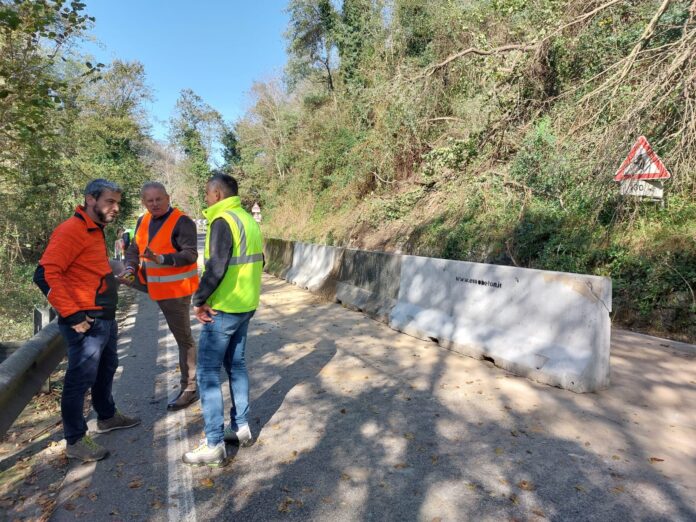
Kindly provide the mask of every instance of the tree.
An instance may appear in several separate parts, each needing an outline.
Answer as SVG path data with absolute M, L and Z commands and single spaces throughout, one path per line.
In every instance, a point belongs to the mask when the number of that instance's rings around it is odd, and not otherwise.
M 382 6 L 380 1 L 370 0 L 343 0 L 340 28 L 338 39 L 338 45 L 340 60 L 340 69 L 344 82 L 349 86 L 355 84 L 363 87 L 367 81 L 363 70 L 369 70 L 371 58 L 375 51 L 375 40 L 381 36 L 383 29 L 381 13 Z
M 181 93 L 176 105 L 174 117 L 170 120 L 170 140 L 183 151 L 187 161 L 187 171 L 191 177 L 190 181 L 197 190 L 197 196 L 190 196 L 197 201 L 190 200 L 189 204 L 200 206 L 203 196 L 204 185 L 210 175 L 209 159 L 211 155 L 213 144 L 219 137 L 223 129 L 223 121 L 220 113 L 204 102 L 202 98 L 190 89 L 184 89 Z
M 292 86 L 296 85 L 299 80 L 309 78 L 316 74 L 322 77 L 329 91 L 334 91 L 334 84 L 332 62 L 336 49 L 336 30 L 338 18 L 336 11 L 329 0 L 291 0 L 287 9 L 290 15 L 290 22 L 286 37 L 288 41 L 288 49 L 289 58 L 287 68 L 288 83 Z
M 241 153 L 239 149 L 239 143 L 237 135 L 234 128 L 232 128 L 225 126 L 222 134 L 221 141 L 223 148 L 222 153 L 224 162 L 225 162 L 223 169 L 228 170 L 233 166 L 238 164 L 241 160 Z
M 65 169 L 77 170 L 85 178 L 103 177 L 111 179 L 122 185 L 126 196 L 123 200 L 122 216 L 129 217 L 138 201 L 140 187 L 152 174 L 144 159 L 149 138 L 149 125 L 146 119 L 145 102 L 152 99 L 152 93 L 147 83 L 143 65 L 138 62 L 125 62 L 117 60 L 108 66 L 96 81 L 87 86 L 76 100 L 80 111 L 69 129 L 70 138 L 68 148 L 70 158 Z
M 101 74 L 99 82 L 95 82 L 90 90 L 93 94 L 94 100 L 101 108 L 112 114 L 127 115 L 136 120 L 143 126 L 147 126 L 147 115 L 143 104 L 153 100 L 153 94 L 151 89 L 147 84 L 145 70 L 143 64 L 137 61 L 127 62 L 119 60 L 114 60 L 105 72 Z
M 84 3 L 75 1 L 68 4 L 46 0 L 0 2 L 0 206 L 5 210 L 0 217 L 0 259 L 20 255 L 19 246 L 30 250 L 39 248 L 57 219 L 61 217 L 61 197 L 72 184 L 63 181 L 61 166 L 66 144 L 66 132 L 76 115 L 76 99 L 80 91 L 89 81 L 93 81 L 102 64 L 93 65 L 90 61 L 79 63 L 64 57 L 64 49 L 83 34 L 86 28 L 95 19 L 83 13 Z M 36 204 L 42 211 L 33 215 L 29 209 Z M 9 237 L 15 237 L 11 247 L 7 241 Z
M 255 99 L 254 105 L 250 111 L 249 118 L 244 122 L 240 122 L 240 131 L 244 131 L 245 139 L 254 144 L 249 148 L 253 150 L 257 147 L 263 149 L 260 160 L 271 165 L 280 180 L 284 179 L 288 172 L 290 157 L 288 144 L 296 126 L 296 117 L 289 103 L 288 97 L 278 80 L 269 82 L 257 82 L 252 87 L 252 93 Z
M 433 17 L 431 13 L 432 6 L 417 0 L 397 0 L 395 8 L 395 13 L 398 25 L 402 32 L 402 42 L 406 56 L 414 57 L 418 57 L 424 54 L 434 36 L 433 23 Z

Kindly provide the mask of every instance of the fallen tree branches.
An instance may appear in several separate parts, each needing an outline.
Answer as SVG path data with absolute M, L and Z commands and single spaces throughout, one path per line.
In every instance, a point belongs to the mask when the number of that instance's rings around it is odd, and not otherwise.
M 640 51 L 645 47 L 652 37 L 654 35 L 657 24 L 668 8 L 672 0 L 663 0 L 663 3 L 645 28 L 643 33 L 627 58 L 624 66 L 620 74 L 615 81 L 615 86 L 611 96 L 615 96 L 619 87 L 630 71 Z
M 451 62 L 470 54 L 485 56 L 487 56 L 504 53 L 517 50 L 522 51 L 528 51 L 536 49 L 538 43 L 533 43 L 531 44 L 515 44 L 507 45 L 488 50 L 479 49 L 474 47 L 469 48 L 454 54 L 450 56 L 440 63 L 430 66 L 422 76 L 429 76 L 438 70 L 441 69 Z
M 439 63 L 430 66 L 421 74 L 414 79 L 430 76 L 437 71 L 445 67 L 452 62 L 469 55 L 487 56 L 503 54 L 514 51 L 519 51 L 524 52 L 535 51 L 543 44 L 547 42 L 553 37 L 561 33 L 568 28 L 579 23 L 581 23 L 593 17 L 600 12 L 616 4 L 626 0 L 611 0 L 578 17 L 556 29 L 540 40 L 522 44 L 509 44 L 490 49 L 482 49 L 475 47 L 470 47 L 451 55 Z M 672 0 L 664 0 L 668 3 Z

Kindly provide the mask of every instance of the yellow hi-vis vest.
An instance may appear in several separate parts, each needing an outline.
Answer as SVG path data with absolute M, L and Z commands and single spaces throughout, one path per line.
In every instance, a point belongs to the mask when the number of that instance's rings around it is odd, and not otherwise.
M 240 198 L 235 196 L 223 199 L 202 212 L 207 220 L 207 229 L 204 256 L 207 263 L 210 253 L 210 238 L 212 222 L 219 218 L 224 219 L 232 233 L 232 250 L 229 265 L 221 282 L 217 288 L 206 301 L 211 308 L 229 313 L 242 313 L 254 310 L 258 307 L 260 295 L 262 270 L 263 266 L 263 238 L 258 224 L 249 213 L 242 208 Z

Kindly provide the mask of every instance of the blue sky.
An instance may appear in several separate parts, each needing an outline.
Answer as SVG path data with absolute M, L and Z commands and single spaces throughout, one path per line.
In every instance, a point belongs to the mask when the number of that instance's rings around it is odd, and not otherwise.
M 115 59 L 140 61 L 144 65 L 148 80 L 156 99 L 150 108 L 153 134 L 156 139 L 165 139 L 167 135 L 167 121 L 171 115 L 180 91 L 185 88 L 191 88 L 209 104 L 220 112 L 227 121 L 234 121 L 243 114 L 249 102 L 248 93 L 254 81 L 270 79 L 281 74 L 286 58 L 283 34 L 287 28 L 288 18 L 285 9 L 288 0 L 202 0 L 195 2 L 180 0 L 86 0 L 86 12 L 97 19 L 91 34 L 96 38 L 96 43 L 85 43 L 84 50 L 101 62 L 108 63 Z

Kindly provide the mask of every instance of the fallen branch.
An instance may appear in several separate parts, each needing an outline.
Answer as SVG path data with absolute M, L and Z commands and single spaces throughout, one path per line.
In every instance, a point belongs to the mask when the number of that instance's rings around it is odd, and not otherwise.
M 450 56 L 443 61 L 428 68 L 425 73 L 420 77 L 433 75 L 432 74 L 436 71 L 444 67 L 451 62 L 470 54 L 474 54 L 482 56 L 489 56 L 517 50 L 522 51 L 528 51 L 536 49 L 538 43 L 534 43 L 530 44 L 511 44 L 488 50 L 471 47 Z
M 695 294 L 693 289 L 686 278 L 677 270 L 668 263 L 665 263 L 665 267 L 666 266 L 678 275 L 684 282 L 688 288 L 691 294 L 693 305 L 693 306 L 696 310 L 696 294 Z
M 439 117 L 429 118 L 421 121 L 427 122 L 446 121 L 453 121 L 463 123 L 467 123 L 467 121 L 463 119 L 455 117 L 451 117 L 443 116 L 444 117 Z
M 612 93 L 612 98 L 616 95 L 621 84 L 630 71 L 634 64 L 638 54 L 645 46 L 653 36 L 658 22 L 667 9 L 672 0 L 663 0 L 662 4 L 646 27 L 641 37 L 632 50 L 628 57 L 623 69 L 615 83 L 614 89 Z
M 586 20 L 592 17 L 596 14 L 605 9 L 625 0 L 610 0 L 610 1 L 600 6 L 589 12 L 584 14 L 559 28 L 554 31 L 542 40 L 546 40 L 560 33 L 569 27 L 573 26 Z
M 572 26 L 582 22 L 592 17 L 601 11 L 625 0 L 611 0 L 598 7 L 580 16 L 568 23 L 558 28 L 545 37 L 540 40 L 526 44 L 510 44 L 487 50 L 473 47 L 463 50 L 451 55 L 441 62 L 427 68 L 424 73 L 414 79 L 430 76 L 438 70 L 444 67 L 453 61 L 468 55 L 473 54 L 481 56 L 490 56 L 515 51 L 521 51 L 526 52 L 538 49 L 540 45 L 559 33 Z M 672 0 L 664 0 L 668 3 Z

